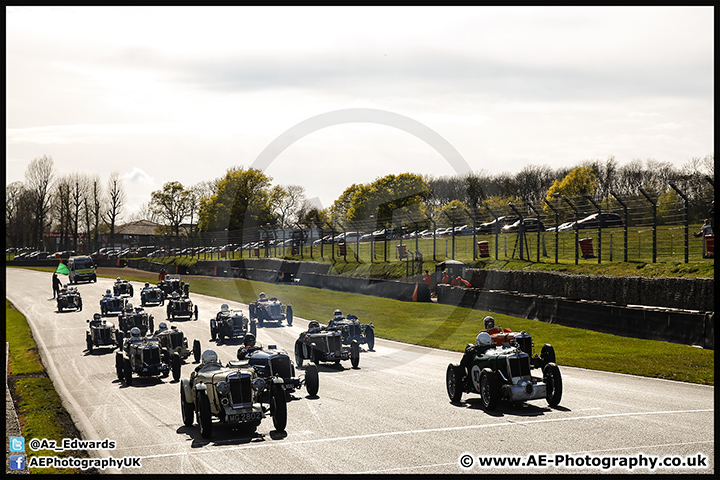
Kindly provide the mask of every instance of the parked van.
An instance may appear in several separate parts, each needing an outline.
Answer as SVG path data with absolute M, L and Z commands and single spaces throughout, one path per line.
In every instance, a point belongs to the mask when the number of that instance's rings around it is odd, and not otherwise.
M 76 283 L 84 281 L 89 282 L 97 282 L 96 271 L 96 267 L 91 257 L 89 256 L 75 256 L 68 259 L 67 265 L 70 272 L 68 275 L 68 279 L 70 284 Z

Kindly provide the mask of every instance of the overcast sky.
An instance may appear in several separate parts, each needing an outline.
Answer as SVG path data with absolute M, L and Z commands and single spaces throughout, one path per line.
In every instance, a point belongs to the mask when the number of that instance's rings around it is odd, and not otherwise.
M 691 158 L 714 154 L 714 12 L 712 7 L 582 7 L 578 8 L 480 7 L 273 7 L 7 7 L 6 183 L 23 179 L 29 162 L 44 155 L 52 157 L 58 174 L 97 173 L 105 184 L 112 170 L 121 173 L 128 196 L 127 217 L 166 182 L 176 180 L 187 186 L 222 176 L 233 165 L 262 167 L 276 185 L 299 184 L 326 208 L 352 183 L 368 183 L 381 176 L 406 172 L 442 176 L 473 171 L 491 174 L 516 173 L 526 165 L 575 166 L 584 160 L 614 157 L 621 165 L 633 159 L 671 162 L 679 167 Z

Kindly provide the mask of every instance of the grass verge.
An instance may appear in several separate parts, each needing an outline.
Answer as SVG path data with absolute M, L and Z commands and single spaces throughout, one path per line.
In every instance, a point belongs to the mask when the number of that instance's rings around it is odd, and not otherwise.
M 9 344 L 9 362 L 8 383 L 15 406 L 22 433 L 27 441 L 34 438 L 53 440 L 61 442 L 63 438 L 81 438 L 55 389 L 43 366 L 29 326 L 24 316 L 6 299 L 6 340 Z M 48 450 L 32 451 L 26 447 L 26 458 L 48 456 L 87 458 L 88 454 L 84 451 L 70 451 L 60 453 Z M 29 471 L 33 474 L 80 474 L 85 473 L 94 474 L 99 473 L 94 469 L 86 470 L 72 469 L 34 468 Z

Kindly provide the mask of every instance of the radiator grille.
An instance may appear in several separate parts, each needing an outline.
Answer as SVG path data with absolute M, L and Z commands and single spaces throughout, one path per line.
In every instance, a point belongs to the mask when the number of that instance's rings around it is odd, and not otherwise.
M 231 399 L 232 404 L 248 403 L 252 402 L 251 379 L 249 375 L 244 375 L 240 377 L 234 377 L 229 379 Z
M 510 376 L 513 377 L 526 376 L 530 375 L 530 365 L 529 356 L 526 354 L 519 354 L 517 355 L 509 356 L 508 361 L 510 372 Z
M 281 356 L 283 357 L 276 357 L 271 359 L 271 375 L 277 375 L 282 378 L 288 378 L 292 377 L 290 360 L 289 357 Z

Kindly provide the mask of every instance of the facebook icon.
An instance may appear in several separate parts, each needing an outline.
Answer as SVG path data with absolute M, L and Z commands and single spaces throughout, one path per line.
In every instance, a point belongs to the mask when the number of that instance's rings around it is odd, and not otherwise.
M 12 455 L 10 456 L 9 465 L 11 470 L 24 470 L 25 468 L 25 456 L 23 455 Z

